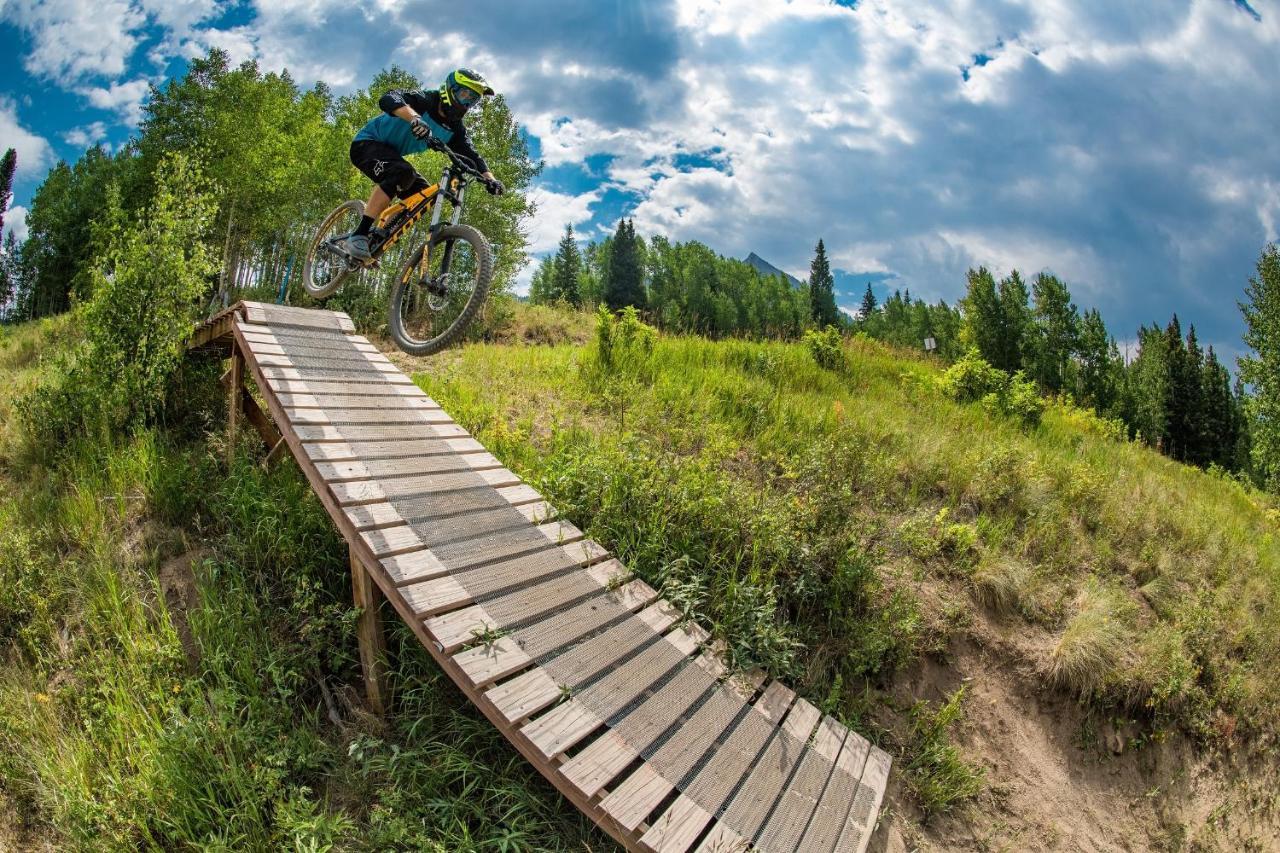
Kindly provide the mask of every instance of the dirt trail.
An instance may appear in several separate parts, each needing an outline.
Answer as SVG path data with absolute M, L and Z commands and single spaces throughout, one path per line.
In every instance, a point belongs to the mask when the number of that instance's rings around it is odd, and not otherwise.
M 955 643 L 948 663 L 925 661 L 894 684 L 893 694 L 905 704 L 921 698 L 936 702 L 963 684 L 967 687 L 964 720 L 955 737 L 968 760 L 985 769 L 987 788 L 974 804 L 924 822 L 896 773 L 886 797 L 885 815 L 870 849 L 876 851 L 1280 851 L 1280 779 L 1275 768 L 1241 767 L 1242 756 L 1197 750 L 1181 735 L 1141 744 L 1137 727 L 1089 716 L 1080 704 L 1047 687 L 1042 675 L 1024 661 L 1035 659 L 1028 647 L 1046 642 L 1026 625 L 1004 626 L 980 616 L 967 637 Z

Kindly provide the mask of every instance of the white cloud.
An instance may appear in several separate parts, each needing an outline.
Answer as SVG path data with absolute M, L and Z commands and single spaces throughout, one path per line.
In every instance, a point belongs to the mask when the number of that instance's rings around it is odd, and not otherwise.
M 573 225 L 576 231 L 580 225 L 593 217 L 590 206 L 598 200 L 601 193 L 597 190 L 578 195 L 558 193 L 536 186 L 529 194 L 530 199 L 536 207 L 536 213 L 529 224 L 527 252 L 534 254 L 541 253 L 555 249 L 564 232 L 566 225 Z
M 68 85 L 87 76 L 99 75 L 113 77 L 123 74 L 128 60 L 137 45 L 136 30 L 145 23 L 145 14 L 127 0 L 11 0 L 3 9 L 4 18 L 27 30 L 32 39 L 32 49 L 24 59 L 24 67 L 32 74 Z
M 19 205 L 14 205 L 4 213 L 4 229 L 5 235 L 12 232 L 17 242 L 21 243 L 26 239 L 28 232 L 26 221 L 28 212 L 26 207 Z
M 105 87 L 88 87 L 78 90 L 93 107 L 115 111 L 123 122 L 129 126 L 137 126 L 141 121 L 143 110 L 142 105 L 150 90 L 150 82 L 144 77 L 122 83 L 114 82 Z
M 106 138 L 106 127 L 103 122 L 99 121 L 82 127 L 74 128 L 62 134 L 64 141 L 68 144 L 81 149 L 87 148 Z
M 53 153 L 48 141 L 24 128 L 20 123 L 14 101 L 8 97 L 0 96 L 0 148 L 15 148 L 17 159 L 17 170 L 15 176 L 15 184 L 38 177 L 53 163 Z

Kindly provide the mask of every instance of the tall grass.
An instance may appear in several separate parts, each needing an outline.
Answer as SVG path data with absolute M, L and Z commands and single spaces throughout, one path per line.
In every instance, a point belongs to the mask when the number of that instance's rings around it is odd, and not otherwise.
M 1274 534 L 1274 501 L 1233 481 L 1192 469 L 1119 439 L 1110 425 L 1077 408 L 1050 403 L 1036 425 L 985 406 L 953 402 L 934 362 L 860 339 L 844 343 L 843 359 L 817 358 L 805 344 L 713 342 L 693 337 L 659 337 L 644 357 L 609 370 L 594 346 L 523 349 L 478 346 L 416 378 L 466 426 L 671 599 L 699 614 L 728 642 L 739 666 L 761 665 L 854 719 L 865 710 L 860 685 L 883 685 L 920 655 L 943 652 L 958 626 L 955 591 L 999 619 L 1030 620 L 1058 633 L 1057 652 L 1028 661 L 1092 704 L 1143 714 L 1153 727 L 1179 727 L 1199 738 L 1215 738 L 1223 718 L 1261 747 L 1280 729 L 1280 543 Z M 922 595 L 921 584 L 941 585 L 951 593 Z M 1163 589 L 1158 609 L 1144 595 Z M 832 684 L 843 696 L 831 704 Z

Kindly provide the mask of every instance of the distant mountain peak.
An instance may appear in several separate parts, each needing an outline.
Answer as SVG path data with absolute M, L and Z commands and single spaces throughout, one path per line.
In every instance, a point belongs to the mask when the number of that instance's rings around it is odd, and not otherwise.
M 744 261 L 747 264 L 751 266 L 764 276 L 784 276 L 793 287 L 805 287 L 804 282 L 776 267 L 752 251 Z

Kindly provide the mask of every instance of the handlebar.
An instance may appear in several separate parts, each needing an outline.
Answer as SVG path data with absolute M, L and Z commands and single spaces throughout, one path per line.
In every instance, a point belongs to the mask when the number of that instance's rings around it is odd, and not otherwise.
M 433 136 L 430 147 L 434 150 L 444 153 L 452 162 L 456 166 L 465 173 L 477 179 L 483 180 L 483 173 L 479 171 L 474 161 L 470 158 L 454 151 L 445 144 Z

